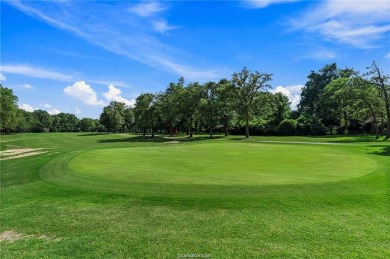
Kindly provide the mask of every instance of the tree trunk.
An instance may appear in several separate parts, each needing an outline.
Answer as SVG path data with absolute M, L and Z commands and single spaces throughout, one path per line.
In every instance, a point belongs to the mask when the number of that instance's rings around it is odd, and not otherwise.
M 143 137 L 147 136 L 146 135 L 146 128 L 144 128 L 143 131 Z
M 249 116 L 247 116 L 246 119 L 246 138 L 249 138 Z
M 225 131 L 225 136 L 228 136 L 228 124 L 227 119 L 225 119 L 225 123 L 224 127 Z
M 214 137 L 213 136 L 213 128 L 214 127 L 210 126 L 210 138 Z
M 193 136 L 193 129 L 192 125 L 193 121 L 192 117 L 190 118 L 189 129 L 189 134 L 190 136 L 188 137 L 192 138 Z
M 348 135 L 348 123 L 347 114 L 344 110 L 343 114 L 344 118 L 344 125 L 345 123 L 344 130 L 344 134 L 347 135 Z

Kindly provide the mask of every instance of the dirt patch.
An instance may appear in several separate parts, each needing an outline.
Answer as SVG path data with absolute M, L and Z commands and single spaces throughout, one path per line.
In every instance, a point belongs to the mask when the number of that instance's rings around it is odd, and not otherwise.
M 167 144 L 178 144 L 181 142 L 177 141 L 170 141 L 166 142 L 163 143 Z
M 22 238 L 23 236 L 23 235 L 13 231 L 6 231 L 0 234 L 0 242 L 6 241 L 9 242 L 13 242 L 18 240 Z
M 14 231 L 6 231 L 0 234 L 0 242 L 8 242 L 13 243 L 11 242 L 17 241 L 21 239 L 29 239 L 34 238 L 42 240 L 48 242 L 58 242 L 63 238 L 59 237 L 43 235 L 37 236 L 39 235 L 25 235 L 18 233 Z
M 12 148 L 14 149 L 9 149 L 4 151 L 0 151 L 0 160 L 5 160 L 19 158 L 24 157 L 41 154 L 48 152 L 46 151 L 42 151 L 45 149 L 41 148 Z

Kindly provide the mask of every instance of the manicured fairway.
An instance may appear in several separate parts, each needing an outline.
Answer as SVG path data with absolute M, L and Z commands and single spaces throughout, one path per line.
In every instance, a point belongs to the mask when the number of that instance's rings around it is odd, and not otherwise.
M 21 134 L 17 135 L 2 135 L 0 145 L 2 151 L 17 148 L 39 149 L 40 154 L 1 161 L 1 174 L 0 257 L 63 258 L 67 257 L 88 258 L 177 258 L 179 254 L 209 254 L 214 258 L 284 258 L 297 257 L 390 258 L 390 143 L 366 137 L 334 137 L 318 138 L 296 137 L 254 137 L 247 140 L 237 137 L 209 139 L 202 136 L 190 140 L 184 137 L 170 139 L 158 136 L 154 139 L 124 134 Z

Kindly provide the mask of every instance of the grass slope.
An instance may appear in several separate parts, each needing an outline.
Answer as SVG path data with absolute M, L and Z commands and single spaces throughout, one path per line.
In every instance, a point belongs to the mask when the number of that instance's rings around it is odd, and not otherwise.
M 1 137 L 0 150 L 13 147 L 50 148 L 47 154 L 1 161 L 1 203 L 0 232 L 13 231 L 23 234 L 23 238 L 13 242 L 0 242 L 2 258 L 27 257 L 53 258 L 70 257 L 176 258 L 178 254 L 210 254 L 215 258 L 302 257 L 390 257 L 390 207 L 389 203 L 390 163 L 390 144 L 386 142 L 375 142 L 365 137 L 306 138 L 302 137 L 255 137 L 248 140 L 237 137 L 210 139 L 198 137 L 190 141 L 179 137 L 180 144 L 168 144 L 165 138 L 152 139 L 129 135 L 83 134 L 20 134 Z M 342 144 L 338 145 L 314 145 L 321 142 Z M 283 142 L 309 142 L 289 144 Z M 143 169 L 145 174 L 136 174 Z M 301 171 L 303 177 L 296 175 Z M 208 174 L 208 168 L 214 169 Z M 238 169 L 245 166 L 245 171 Z

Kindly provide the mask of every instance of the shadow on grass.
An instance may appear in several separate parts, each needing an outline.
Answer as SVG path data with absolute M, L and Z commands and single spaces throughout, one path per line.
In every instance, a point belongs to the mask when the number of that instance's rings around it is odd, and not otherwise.
M 108 135 L 108 133 L 104 132 L 91 132 L 87 133 L 80 134 L 77 136 L 93 136 L 104 135 Z
M 379 150 L 374 152 L 369 153 L 369 154 L 373 154 L 383 156 L 390 156 L 390 146 L 375 145 L 372 145 L 368 147 L 378 147 L 383 148 Z
M 134 136 L 134 137 L 115 139 L 101 139 L 96 142 L 101 143 L 122 143 L 126 142 L 131 143 L 168 143 L 173 141 L 177 141 L 178 143 L 191 142 L 200 141 L 213 140 L 218 139 L 224 137 L 222 136 L 213 136 L 215 137 L 211 138 L 208 136 L 195 136 L 191 138 L 189 137 L 180 137 L 158 136 L 152 137 L 150 136 Z
M 321 136 L 308 136 L 308 138 L 317 139 L 322 139 L 320 138 L 326 139 L 330 142 L 337 143 L 350 143 L 369 142 L 384 142 L 387 141 L 382 138 L 382 137 L 376 141 L 375 136 L 371 135 L 323 135 Z

